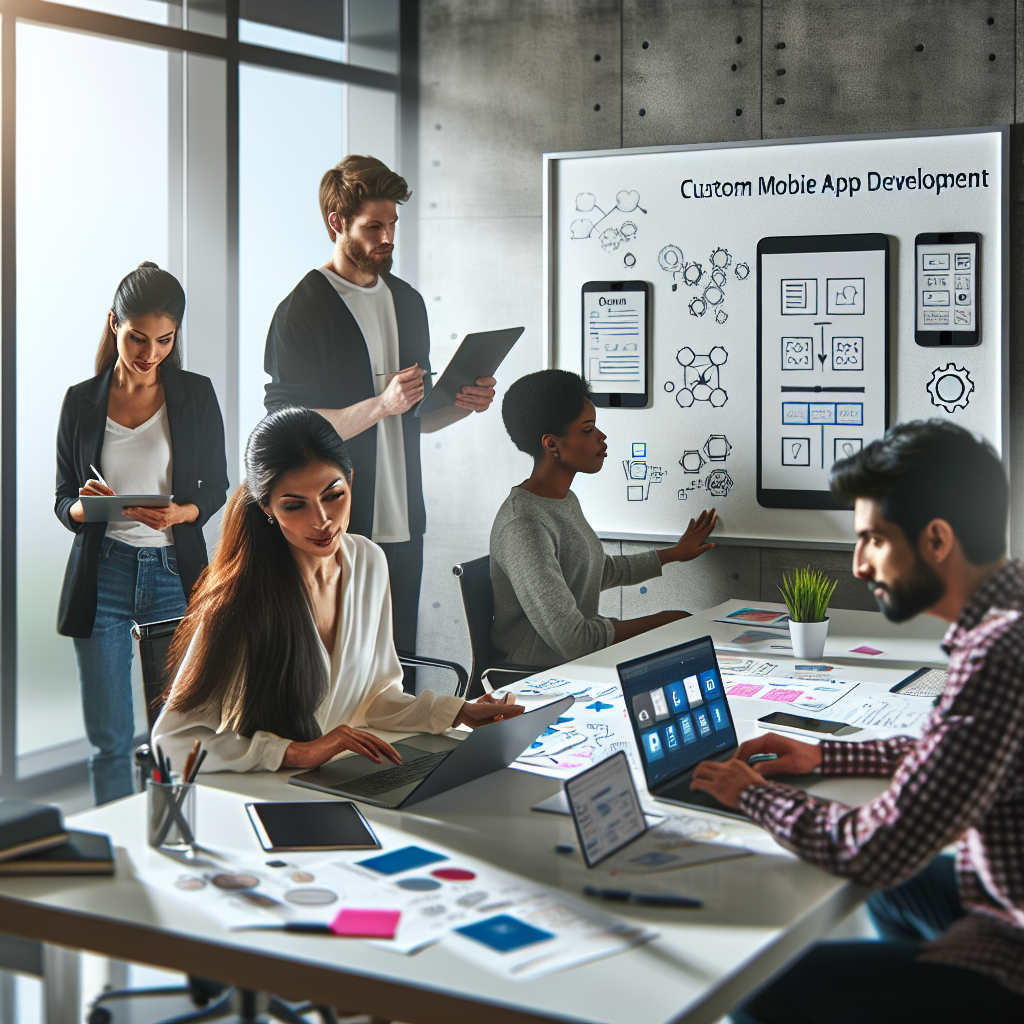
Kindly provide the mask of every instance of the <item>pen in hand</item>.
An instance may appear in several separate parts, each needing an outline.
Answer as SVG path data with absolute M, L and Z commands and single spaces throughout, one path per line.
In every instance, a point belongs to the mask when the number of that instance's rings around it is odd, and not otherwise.
M 95 480 L 112 491 L 109 485 L 105 480 L 102 475 L 94 465 L 90 464 L 88 468 L 93 472 Z

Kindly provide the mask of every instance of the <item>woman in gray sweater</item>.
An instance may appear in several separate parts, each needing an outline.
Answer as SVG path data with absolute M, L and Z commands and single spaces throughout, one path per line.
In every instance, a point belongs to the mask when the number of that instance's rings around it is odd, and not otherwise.
M 512 664 L 549 668 L 689 615 L 682 611 L 667 611 L 628 620 L 615 620 L 598 614 L 600 591 L 618 586 L 632 585 L 661 574 L 664 563 L 691 560 L 715 545 L 706 542 L 718 519 L 714 509 L 703 511 L 674 546 L 627 556 L 608 556 L 583 514 L 578 499 L 570 488 L 576 473 L 596 473 L 602 469 L 607 452 L 606 437 L 596 426 L 596 411 L 587 381 L 567 371 L 551 369 L 530 374 L 513 383 L 503 399 L 502 414 L 505 427 L 516 447 L 535 458 L 530 478 L 513 488 L 496 515 L 490 538 L 490 571 L 496 608 L 491 640 Z

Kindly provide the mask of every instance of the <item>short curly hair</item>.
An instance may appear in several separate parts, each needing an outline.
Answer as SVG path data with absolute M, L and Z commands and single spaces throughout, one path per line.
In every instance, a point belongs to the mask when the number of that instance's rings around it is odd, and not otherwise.
M 506 430 L 516 447 L 537 459 L 543 452 L 542 439 L 545 434 L 563 437 L 569 425 L 580 416 L 586 401 L 592 397 L 590 384 L 579 375 L 561 369 L 547 369 L 530 374 L 515 381 L 505 394 L 502 405 L 502 417 Z
M 405 179 L 389 168 L 382 161 L 369 156 L 349 155 L 323 175 L 319 188 L 319 199 L 322 216 L 332 242 L 336 240 L 336 234 L 329 224 L 329 213 L 336 212 L 343 221 L 352 220 L 366 202 L 381 199 L 390 200 L 400 204 L 408 201 L 412 194 Z

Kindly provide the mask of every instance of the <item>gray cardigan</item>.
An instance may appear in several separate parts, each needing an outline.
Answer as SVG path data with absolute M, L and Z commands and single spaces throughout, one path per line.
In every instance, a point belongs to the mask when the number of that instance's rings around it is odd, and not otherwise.
M 630 556 L 606 555 L 596 534 L 585 519 L 577 498 L 571 490 L 565 499 L 541 498 L 517 486 L 513 488 L 498 512 L 490 535 L 490 571 L 494 597 L 495 615 L 491 636 L 495 645 L 512 663 L 546 668 L 575 659 L 613 643 L 615 620 L 597 614 L 600 592 L 616 586 L 631 585 L 662 574 L 662 565 L 655 549 Z

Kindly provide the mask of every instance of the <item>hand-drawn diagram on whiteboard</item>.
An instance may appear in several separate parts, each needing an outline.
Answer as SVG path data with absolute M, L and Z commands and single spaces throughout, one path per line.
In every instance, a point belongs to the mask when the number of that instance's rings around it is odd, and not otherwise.
M 828 473 L 835 461 L 850 457 L 887 427 L 888 303 L 888 242 L 883 234 L 763 238 L 758 245 L 758 299 L 760 310 L 757 359 L 758 377 L 758 502 L 765 507 L 837 508 L 828 488 Z M 949 395 L 966 390 L 956 381 L 945 382 Z
M 706 266 L 696 261 L 687 261 L 681 248 L 674 244 L 668 244 L 659 252 L 658 261 L 661 268 L 673 276 L 672 290 L 677 291 L 680 282 L 691 288 L 697 288 L 701 291 L 692 297 L 688 304 L 689 313 L 695 317 L 700 318 L 713 311 L 715 322 L 721 325 L 727 322 L 728 314 L 721 304 L 725 301 L 725 289 L 729 279 L 728 271 L 731 266 L 736 280 L 743 281 L 749 277 L 750 269 L 747 263 L 733 264 L 733 257 L 727 249 L 720 247 L 714 248 L 708 256 Z
M 711 434 L 700 450 L 690 449 L 684 451 L 678 463 L 689 478 L 685 485 L 677 490 L 677 500 L 686 500 L 690 494 L 696 491 L 705 491 L 713 497 L 727 497 L 734 483 L 727 470 L 723 468 L 713 468 L 705 478 L 701 478 L 700 474 L 707 462 L 716 463 L 725 462 L 732 451 L 732 446 L 724 434 Z
M 622 464 L 627 481 L 626 496 L 628 501 L 644 501 L 649 499 L 651 485 L 661 483 L 667 473 L 662 467 L 650 465 L 647 459 L 647 442 L 632 442 L 632 459 L 623 460 Z
M 664 390 L 669 393 L 675 393 L 677 404 L 682 408 L 689 408 L 697 401 L 709 403 L 713 408 L 721 408 L 728 400 L 728 394 L 722 385 L 720 369 L 728 360 L 728 351 L 722 346 L 716 345 L 706 353 L 698 353 L 688 346 L 681 348 L 676 355 L 676 360 L 684 370 L 683 382 L 678 385 L 672 381 L 667 381 L 664 386 Z
M 926 386 L 932 405 L 943 408 L 947 413 L 952 414 L 958 409 L 966 408 L 969 403 L 970 396 L 974 390 L 974 383 L 966 368 L 949 363 L 944 367 L 933 370 L 930 381 Z
M 570 226 L 571 238 L 577 240 L 594 238 L 596 232 L 601 248 L 608 252 L 615 251 L 625 242 L 629 242 L 637 237 L 638 227 L 634 220 L 628 219 L 616 226 L 610 225 L 601 228 L 602 223 L 615 213 L 630 214 L 636 211 L 643 214 L 648 212 L 640 206 L 640 194 L 634 190 L 620 190 L 615 197 L 615 205 L 606 211 L 598 207 L 596 195 L 588 192 L 579 193 L 576 197 L 575 209 L 577 213 L 591 214 L 591 216 L 574 219 Z M 635 257 L 628 261 L 632 254 L 627 252 L 625 266 L 635 265 Z

